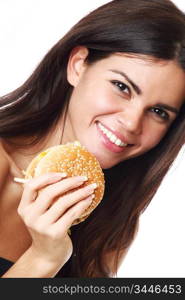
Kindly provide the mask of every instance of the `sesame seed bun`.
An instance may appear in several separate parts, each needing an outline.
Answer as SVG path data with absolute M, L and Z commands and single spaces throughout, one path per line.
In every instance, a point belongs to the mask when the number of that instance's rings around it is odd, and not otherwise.
M 42 152 L 35 157 L 31 162 L 25 172 L 25 179 L 30 179 L 42 175 L 46 173 L 55 172 L 67 173 L 67 177 L 78 176 L 87 176 L 88 180 L 80 187 L 88 185 L 92 183 L 97 183 L 97 187 L 94 192 L 95 196 L 90 205 L 79 218 L 74 221 L 72 225 L 74 225 L 84 221 L 97 206 L 99 204 L 103 197 L 105 185 L 104 179 L 104 175 L 101 167 L 98 161 L 94 155 L 90 153 L 87 149 L 78 142 L 74 142 L 72 143 L 68 143 L 64 145 L 59 145 L 51 147 Z

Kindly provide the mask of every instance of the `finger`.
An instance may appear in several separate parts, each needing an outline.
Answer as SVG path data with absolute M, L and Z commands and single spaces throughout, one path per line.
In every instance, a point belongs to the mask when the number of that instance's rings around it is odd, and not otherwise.
M 51 224 L 57 221 L 57 219 L 63 215 L 69 208 L 77 203 L 82 200 L 86 198 L 90 195 L 94 195 L 92 196 L 92 200 L 95 197 L 94 192 L 94 191 L 96 187 L 96 184 L 92 184 L 82 188 L 81 188 L 69 194 L 65 195 L 61 197 L 45 212 L 44 217 L 47 221 L 47 223 Z
M 64 215 L 57 220 L 57 222 L 56 222 L 51 225 L 51 229 L 53 233 L 55 236 L 59 236 L 63 234 L 68 231 L 74 221 L 82 215 L 92 202 L 93 200 L 93 195 L 90 195 L 85 199 L 79 202 L 68 210 Z
M 36 197 L 39 190 L 45 187 L 50 184 L 55 183 L 55 182 L 60 180 L 65 177 L 66 177 L 67 174 L 63 173 L 48 173 L 43 175 L 42 175 L 29 180 L 29 181 L 24 184 L 24 188 L 20 204 L 22 207 L 22 205 L 26 205 L 30 203 L 35 200 Z
M 76 188 L 83 184 L 87 179 L 87 177 L 81 176 L 77 176 L 73 177 L 67 178 L 61 181 L 47 187 L 39 194 L 34 204 L 36 210 L 38 211 L 39 215 L 45 212 L 54 202 L 54 200 L 67 192 L 71 191 Z

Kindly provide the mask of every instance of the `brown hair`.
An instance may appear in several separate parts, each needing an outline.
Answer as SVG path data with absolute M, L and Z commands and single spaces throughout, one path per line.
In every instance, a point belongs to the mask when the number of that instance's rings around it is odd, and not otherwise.
M 16 90 L 0 99 L 0 137 L 9 142 L 15 137 L 35 137 L 31 144 L 36 143 L 46 136 L 47 132 L 54 126 L 67 106 L 73 88 L 67 81 L 66 72 L 69 55 L 75 46 L 82 45 L 88 48 L 89 52 L 87 63 L 91 64 L 116 52 L 121 52 L 157 58 L 167 60 L 176 59 L 181 67 L 185 70 L 185 27 L 184 14 L 169 0 L 114 0 L 95 10 L 78 22 L 45 56 L 28 80 Z M 120 252 L 128 248 L 132 242 L 140 214 L 145 210 L 158 188 L 163 178 L 175 159 L 185 140 L 185 103 L 165 136 L 157 146 L 148 152 L 138 157 L 130 159 L 104 171 L 106 183 L 105 195 L 101 203 L 85 221 L 73 227 L 71 237 L 73 242 L 74 254 L 58 273 L 57 277 L 109 277 L 116 273 Z M 114 253 L 114 270 L 110 269 L 104 258 L 108 253 Z M 26 146 L 20 144 L 16 147 Z

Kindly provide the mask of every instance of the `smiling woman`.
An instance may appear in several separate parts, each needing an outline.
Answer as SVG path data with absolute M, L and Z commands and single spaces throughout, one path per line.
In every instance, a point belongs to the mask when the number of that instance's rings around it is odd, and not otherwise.
M 133 240 L 138 229 L 139 218 L 150 202 L 184 143 L 185 137 L 185 20 L 184 15 L 170 0 L 113 0 L 90 13 L 82 19 L 48 52 L 30 77 L 19 88 L 0 99 L 0 137 L 1 171 L 2 177 L 0 189 L 0 258 L 13 263 L 1 272 L 3 277 L 107 277 L 116 276 L 117 271 Z M 72 224 L 89 205 L 88 198 L 82 185 L 83 181 L 76 176 L 64 178 L 59 174 L 46 174 L 30 180 L 23 186 L 13 181 L 13 177 L 22 177 L 22 170 L 26 170 L 33 157 L 40 152 L 55 145 L 76 141 L 80 141 L 98 160 L 105 176 L 105 193 L 102 201 L 89 217 L 78 225 L 72 226 L 69 237 L 66 224 Z M 76 186 L 81 186 L 78 194 L 73 191 Z M 53 200 L 57 201 L 57 213 Z M 60 216 L 56 221 L 54 217 L 56 213 Z
M 104 169 L 108 169 L 126 160 L 140 155 L 155 147 L 166 133 L 176 116 L 182 105 L 185 92 L 185 75 L 183 70 L 175 60 L 164 61 L 159 59 L 150 58 L 149 62 L 146 56 L 136 55 L 113 54 L 89 66 L 83 63 L 88 55 L 88 49 L 83 47 L 77 47 L 72 53 L 69 59 L 68 70 L 68 80 L 74 88 L 69 104 L 65 127 L 68 134 L 71 129 L 72 140 L 76 138 L 82 142 L 98 159 Z M 91 141 L 88 140 L 91 135 Z M 125 70 L 123 74 L 121 70 Z M 93 90 L 92 94 L 89 92 Z

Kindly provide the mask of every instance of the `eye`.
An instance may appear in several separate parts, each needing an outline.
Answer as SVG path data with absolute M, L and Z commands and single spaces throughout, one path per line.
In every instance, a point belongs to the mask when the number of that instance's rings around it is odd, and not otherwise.
M 155 115 L 163 120 L 168 121 L 169 119 L 169 115 L 164 109 L 156 107 L 154 107 L 149 110 L 155 114 Z
M 119 90 L 120 91 L 123 93 L 125 93 L 129 95 L 131 94 L 131 91 L 129 87 L 125 84 L 119 81 L 114 80 L 110 82 L 112 83 L 112 84 L 116 86 Z

